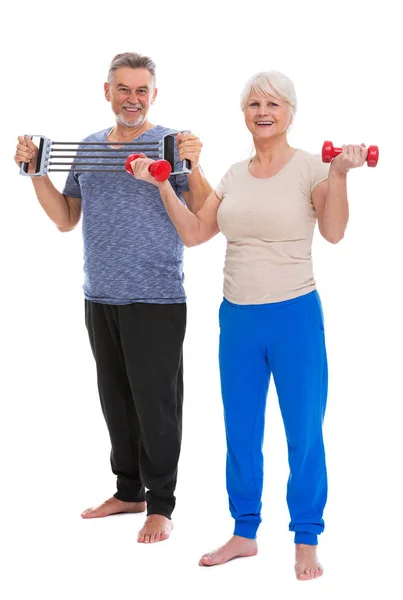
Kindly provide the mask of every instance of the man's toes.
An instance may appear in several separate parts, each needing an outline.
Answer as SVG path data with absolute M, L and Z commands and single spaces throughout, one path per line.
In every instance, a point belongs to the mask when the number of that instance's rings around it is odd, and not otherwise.
M 90 518 L 94 516 L 96 516 L 96 510 L 93 508 L 89 508 L 91 509 L 88 509 L 81 514 L 82 518 Z
M 85 515 L 94 511 L 95 511 L 95 507 L 88 507 L 88 508 L 84 510 L 84 511 L 80 514 Z
M 140 543 L 144 543 L 144 534 L 140 533 L 138 535 L 137 541 Z
M 212 561 L 212 556 L 210 555 L 203 555 L 200 560 L 199 563 L 199 564 L 203 566 L 203 565 L 207 566 L 211 565 Z

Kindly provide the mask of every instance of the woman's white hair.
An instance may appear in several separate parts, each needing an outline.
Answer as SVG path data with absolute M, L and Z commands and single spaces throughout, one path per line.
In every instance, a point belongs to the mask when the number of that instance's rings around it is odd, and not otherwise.
M 246 107 L 247 101 L 252 91 L 260 93 L 264 95 L 268 95 L 282 99 L 288 106 L 290 113 L 290 123 L 293 121 L 297 107 L 297 101 L 294 86 L 291 80 L 281 72 L 270 70 L 272 71 L 260 72 L 249 79 L 245 85 L 241 97 L 241 109 L 244 113 Z

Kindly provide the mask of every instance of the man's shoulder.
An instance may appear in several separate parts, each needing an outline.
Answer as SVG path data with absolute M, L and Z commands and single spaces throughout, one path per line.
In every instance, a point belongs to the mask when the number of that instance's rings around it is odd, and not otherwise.
M 149 134 L 150 138 L 152 136 L 156 136 L 160 138 L 164 137 L 166 135 L 172 134 L 176 134 L 180 131 L 177 129 L 166 127 L 160 125 L 156 125 L 144 133 Z

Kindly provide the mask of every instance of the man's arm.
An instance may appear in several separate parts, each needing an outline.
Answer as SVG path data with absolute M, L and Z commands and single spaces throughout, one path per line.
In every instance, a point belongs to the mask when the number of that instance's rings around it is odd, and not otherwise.
M 81 215 L 81 198 L 76 198 L 64 195 L 55 188 L 49 177 L 45 176 L 32 179 L 35 191 L 40 204 L 48 216 L 55 224 L 60 232 L 66 232 L 72 230 L 79 222 Z
M 181 161 L 187 159 L 190 161 L 192 171 L 188 176 L 189 191 L 183 192 L 183 197 L 190 211 L 195 214 L 202 208 L 206 200 L 212 192 L 212 188 L 202 172 L 199 165 L 200 154 L 203 145 L 198 137 L 191 133 L 182 134 L 181 132 L 177 136 L 177 142 L 179 157 Z
M 56 225 L 61 232 L 66 232 L 71 230 L 78 224 L 81 214 L 81 198 L 76 198 L 64 195 L 57 190 L 47 175 L 31 178 L 37 197 L 42 207 L 48 216 Z M 38 149 L 29 137 L 19 136 L 18 143 L 15 157 L 15 161 L 19 167 L 23 161 L 28 163 L 28 173 L 34 173 L 37 160 Z

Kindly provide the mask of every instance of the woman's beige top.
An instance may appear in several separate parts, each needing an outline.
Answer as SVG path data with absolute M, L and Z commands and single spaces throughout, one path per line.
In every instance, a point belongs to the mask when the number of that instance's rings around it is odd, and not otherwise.
M 311 194 L 315 186 L 327 179 L 329 165 L 322 162 L 321 157 L 298 149 L 287 164 L 274 176 L 262 179 L 251 176 L 248 166 L 250 159 L 234 164 L 224 176 L 215 191 L 221 202 L 217 216 L 219 228 L 228 240 L 224 270 L 224 296 L 231 302 L 238 304 L 262 304 L 283 301 L 309 293 L 315 289 L 311 252 L 313 233 L 316 221 L 316 214 L 312 203 Z

